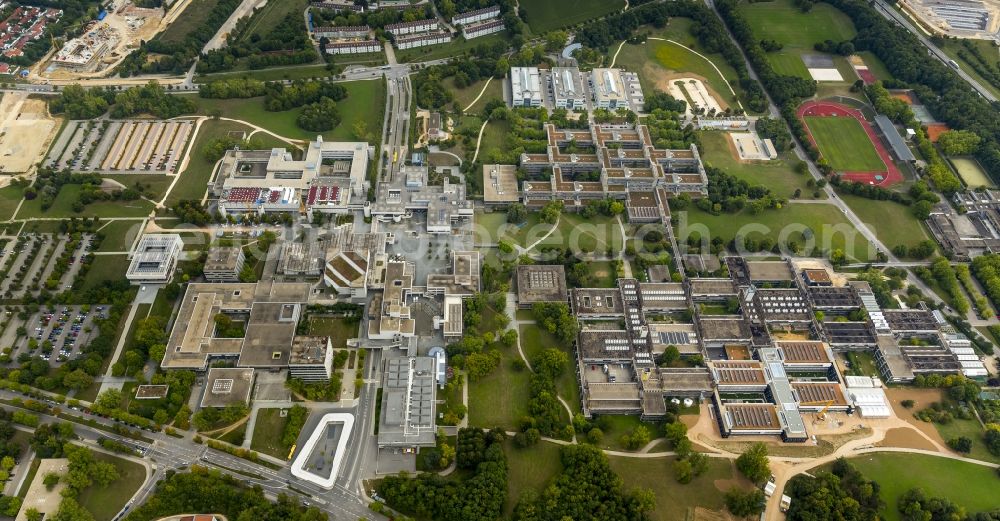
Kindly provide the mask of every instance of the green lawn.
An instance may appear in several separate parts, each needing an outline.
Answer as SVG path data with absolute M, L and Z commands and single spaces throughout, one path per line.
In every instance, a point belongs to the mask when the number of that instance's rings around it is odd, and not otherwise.
M 281 409 L 275 408 L 266 408 L 258 411 L 251 443 L 251 449 L 260 453 L 266 454 L 283 459 L 287 458 L 290 447 L 286 447 L 280 442 L 288 419 L 280 416 Z
M 110 521 L 126 504 L 145 481 L 146 471 L 142 465 L 114 456 L 95 452 L 95 458 L 99 461 L 111 462 L 118 470 L 119 478 L 106 487 L 93 485 L 82 490 L 77 499 L 81 506 L 91 513 L 96 521 Z
M 511 365 L 518 355 L 515 348 L 503 350 L 503 358 L 499 367 L 486 377 L 469 382 L 469 400 L 468 409 L 469 425 L 490 429 L 497 426 L 515 430 L 520 419 L 528 415 L 529 385 L 529 369 L 516 370 Z
M 753 30 L 755 37 L 762 39 L 774 39 L 788 47 L 811 50 L 814 44 L 829 39 L 837 42 L 852 39 L 856 34 L 853 24 L 848 16 L 830 5 L 822 3 L 815 4 L 809 12 L 805 13 L 790 0 L 775 0 L 766 2 L 743 3 L 740 8 L 742 14 Z
M 478 158 L 480 162 L 497 163 L 510 163 L 514 157 L 511 153 L 509 138 L 511 129 L 510 123 L 506 121 L 500 121 L 490 120 L 483 131 Z
M 672 18 L 665 30 L 651 29 L 656 37 L 669 39 L 700 52 L 712 62 L 677 44 L 665 41 L 650 40 L 640 45 L 625 44 L 618 53 L 615 62 L 615 66 L 639 73 L 640 82 L 645 92 L 656 90 L 668 92 L 669 82 L 682 73 L 689 73 L 706 80 L 709 88 L 723 102 L 723 106 L 736 106 L 737 100 L 730 91 L 730 82 L 738 80 L 736 72 L 719 54 L 705 54 L 688 31 L 691 25 L 691 20 L 682 18 Z M 737 88 L 736 93 L 741 96 L 742 91 Z M 712 66 L 713 62 L 722 75 Z
M 120 255 L 103 255 L 95 259 L 83 280 L 81 288 L 85 290 L 97 287 L 109 281 L 124 279 L 127 270 L 130 262 L 126 254 Z
M 359 326 L 357 322 L 353 322 L 343 318 L 321 317 L 309 317 L 309 334 L 314 335 L 329 336 L 335 349 L 346 348 L 346 339 L 358 338 Z
M 524 20 L 529 26 L 532 32 L 538 35 L 560 28 L 592 20 L 623 9 L 625 5 L 624 0 L 548 0 L 525 2 L 520 6 L 525 13 Z
M 894 521 L 902 519 L 896 507 L 899 497 L 908 490 L 920 486 L 929 496 L 944 497 L 962 506 L 971 513 L 992 509 L 997 506 L 997 492 L 1000 482 L 994 469 L 987 467 L 944 458 L 924 455 L 896 453 L 878 453 L 851 458 L 850 462 L 868 478 L 878 482 L 881 487 L 881 496 L 886 505 L 883 520 Z
M 806 66 L 798 52 L 794 51 L 778 51 L 769 55 L 769 60 L 776 73 L 783 75 L 799 77 L 806 79 L 812 79 Z
M 536 247 L 559 246 L 575 251 L 594 252 L 603 256 L 610 247 L 615 252 L 620 250 L 622 243 L 622 237 L 621 228 L 615 218 L 603 215 L 586 218 L 577 213 L 565 212 L 561 216 L 557 229 Z M 544 234 L 545 227 L 538 230 Z
M 174 178 L 173 176 L 154 174 L 114 174 L 112 175 L 102 174 L 102 177 L 116 181 L 128 187 L 134 187 L 137 182 L 142 185 L 147 197 L 153 200 L 160 200 L 169 187 Z
M 594 283 L 592 287 L 605 288 L 615 288 L 618 276 L 613 261 L 587 261 L 590 274 L 594 277 Z
M 827 40 L 840 41 L 852 39 L 856 33 L 852 22 L 845 14 L 830 5 L 822 3 L 816 3 L 808 13 L 804 12 L 790 0 L 774 0 L 769 2 L 741 3 L 740 11 L 751 27 L 756 38 L 763 40 L 776 40 L 785 46 L 783 50 L 769 54 L 769 60 L 777 73 L 807 79 L 811 79 L 807 69 L 801 58 L 802 53 L 821 54 L 814 50 L 814 44 Z
M 818 204 L 800 204 L 790 203 L 781 209 L 765 211 L 758 215 L 753 215 L 746 211 L 735 214 L 712 215 L 692 207 L 686 210 L 672 212 L 678 225 L 678 242 L 684 242 L 689 235 L 696 232 L 720 237 L 727 243 L 739 233 L 748 239 L 761 239 L 767 236 L 776 242 L 781 236 L 801 246 L 805 244 L 804 230 L 810 230 L 818 254 L 836 249 L 843 249 L 849 258 L 854 258 L 863 262 L 874 258 L 875 253 L 859 231 L 854 229 L 839 210 L 834 205 Z
M 973 441 L 972 451 L 966 456 L 976 459 L 996 463 L 1000 463 L 1000 458 L 988 451 L 984 443 L 984 430 L 976 419 L 971 419 L 965 420 L 957 418 L 947 424 L 942 424 L 934 423 L 934 425 L 941 435 L 944 440 L 964 436 Z
M 63 186 L 50 207 L 46 210 L 42 210 L 40 198 L 25 201 L 18 212 L 16 217 L 20 219 L 43 218 L 91 217 L 95 215 L 99 217 L 140 217 L 149 215 L 153 208 L 152 204 L 145 200 L 123 201 L 100 201 L 89 204 L 79 213 L 73 211 L 72 206 L 78 199 L 83 185 L 68 184 Z
M 224 137 L 231 131 L 251 131 L 249 127 L 240 123 L 210 119 L 203 122 L 198 132 L 197 137 L 190 147 L 189 162 L 186 169 L 180 174 L 182 177 L 175 186 L 166 201 L 166 206 L 171 206 L 182 200 L 200 200 L 207 190 L 207 184 L 211 177 L 215 162 L 207 160 L 202 153 L 203 147 L 211 140 Z
M 656 505 L 649 517 L 652 521 L 671 521 L 702 518 L 694 516 L 695 506 L 716 511 L 725 509 L 724 493 L 733 485 L 748 490 L 752 487 L 745 479 L 738 476 L 734 466 L 729 460 L 717 458 L 708 458 L 708 467 L 705 473 L 685 485 L 677 483 L 673 476 L 673 467 L 674 457 L 649 459 L 609 456 L 609 462 L 612 469 L 623 479 L 626 489 L 645 488 L 652 489 L 656 499 Z
M 651 440 L 662 436 L 662 430 L 655 424 L 641 421 L 638 416 L 630 415 L 607 415 L 597 417 L 594 422 L 602 431 L 604 435 L 603 442 L 599 445 L 601 449 L 610 450 L 623 451 L 627 450 L 621 443 L 621 437 L 632 432 L 637 426 L 644 425 L 649 431 Z
M 508 41 L 510 37 L 509 33 L 505 30 L 497 33 L 469 40 L 460 37 L 448 43 L 403 50 L 396 50 L 395 55 L 399 63 L 420 62 L 455 57 L 469 53 L 478 46 L 492 44 L 499 41 Z
M 320 133 L 326 140 L 357 140 L 353 130 L 356 121 L 363 121 L 377 140 L 380 136 L 385 102 L 385 82 L 381 80 L 342 82 L 349 95 L 337 104 L 341 115 L 341 123 L 331 131 Z M 269 112 L 264 109 L 263 97 L 240 99 L 208 99 L 198 97 L 194 98 L 199 106 L 199 114 L 207 115 L 212 109 L 220 109 L 223 117 L 241 120 L 267 129 L 288 139 L 313 140 L 318 133 L 301 129 L 295 121 L 303 108 L 277 112 Z
M 845 117 L 828 117 L 806 116 L 804 120 L 817 144 L 821 154 L 835 171 L 841 172 L 870 171 L 884 171 L 886 167 L 864 129 L 856 119 Z
M 23 197 L 24 188 L 20 186 L 9 185 L 0 189 L 0 219 L 5 221 L 11 219 L 18 205 Z
M 454 83 L 454 77 L 450 77 L 443 81 L 446 88 L 452 91 L 454 95 L 454 103 L 465 111 L 472 112 L 479 111 L 483 109 L 487 102 L 493 99 L 503 99 L 503 81 L 494 79 L 489 84 L 483 93 L 483 89 L 486 84 L 486 80 L 478 81 L 464 88 L 457 88 Z M 478 96 L 479 99 L 474 106 L 468 107 Z M 481 91 L 483 95 L 479 98 Z
M 808 174 L 799 174 L 794 171 L 794 166 L 799 160 L 792 154 L 786 152 L 779 155 L 779 159 L 747 163 L 743 163 L 734 157 L 733 147 L 727 133 L 716 131 L 700 132 L 702 158 L 706 165 L 721 169 L 729 174 L 754 184 L 761 185 L 773 191 L 776 195 L 789 198 L 793 197 L 795 190 L 800 189 L 802 198 L 812 198 L 813 189 L 808 188 L 807 183 L 812 177 Z M 820 191 L 821 197 L 825 199 L 825 192 Z
M 530 490 L 539 495 L 551 480 L 557 476 L 562 469 L 560 457 L 560 446 L 552 443 L 541 442 L 529 448 L 524 449 L 516 448 L 510 440 L 504 444 L 508 467 L 507 496 L 504 507 L 505 519 L 509 517 L 523 493 Z
M 879 201 L 848 194 L 837 194 L 874 233 L 890 249 L 901 244 L 910 247 L 915 245 L 929 237 L 924 226 L 911 212 L 909 207 L 890 201 Z
M 204 22 L 204 15 L 210 12 L 219 2 L 219 0 L 192 0 L 191 4 L 187 6 L 174 22 L 168 25 L 167 29 L 156 38 L 166 42 L 181 42 L 192 32 L 200 28 Z
M 106 223 L 100 231 L 105 235 L 100 246 L 95 250 L 98 252 L 125 252 L 129 251 L 132 244 L 137 235 L 142 232 L 142 221 L 138 220 L 117 220 Z

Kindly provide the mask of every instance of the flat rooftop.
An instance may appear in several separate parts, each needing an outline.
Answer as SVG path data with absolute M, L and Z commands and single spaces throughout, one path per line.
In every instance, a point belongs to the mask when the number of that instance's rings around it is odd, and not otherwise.
M 585 363 L 599 363 L 604 361 L 623 360 L 631 359 L 631 346 L 628 332 L 621 330 L 581 330 L 578 336 L 578 345 L 579 355 Z
M 755 282 L 768 282 L 791 281 L 794 279 L 794 274 L 786 261 L 747 261 L 746 263 L 749 273 L 750 279 Z
M 766 378 L 763 366 L 759 361 L 714 361 L 711 365 L 711 369 L 716 381 L 720 386 L 725 385 L 762 385 L 766 384 Z
M 379 446 L 433 446 L 436 442 L 435 417 L 436 363 L 433 357 L 399 357 L 386 360 L 383 384 L 383 393 L 378 442 Z
M 725 278 L 693 278 L 689 280 L 691 291 L 693 297 L 706 296 L 735 296 L 738 290 L 736 285 L 731 279 Z
M 568 296 L 565 272 L 563 265 L 518 265 L 516 273 L 518 302 L 522 305 L 528 305 L 538 302 L 567 302 Z
M 622 303 L 620 290 L 616 288 L 586 288 L 572 290 L 572 298 L 573 310 L 579 317 L 584 318 L 588 315 L 599 315 L 603 316 L 624 314 L 624 308 Z
M 743 430 L 776 430 L 781 428 L 781 424 L 773 404 L 739 404 L 733 403 L 723 405 L 723 414 L 725 414 L 732 430 L 736 431 Z
M 750 329 L 742 317 L 733 316 L 731 317 L 703 317 L 698 321 L 701 332 L 701 337 L 705 340 L 732 340 L 736 341 L 743 340 L 749 341 L 752 338 Z
M 204 392 L 201 402 L 201 407 L 220 408 L 235 404 L 248 404 L 254 380 L 254 370 L 249 368 L 210 368 L 206 377 Z
M 829 356 L 827 348 L 823 342 L 819 341 L 776 341 L 775 345 L 783 354 L 783 362 L 790 364 L 827 364 L 832 362 Z
M 483 166 L 483 173 L 484 203 L 505 204 L 514 203 L 518 201 L 520 197 L 520 192 L 516 172 L 516 166 L 512 165 L 489 164 Z
M 229 271 L 236 270 L 239 266 L 240 257 L 242 253 L 242 248 L 235 246 L 216 246 L 209 249 L 208 255 L 204 267 L 204 271 Z

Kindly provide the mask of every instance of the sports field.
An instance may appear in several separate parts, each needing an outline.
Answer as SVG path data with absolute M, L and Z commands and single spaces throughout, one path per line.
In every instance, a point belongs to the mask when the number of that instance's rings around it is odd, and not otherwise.
M 526 21 L 533 33 L 539 35 L 552 30 L 573 25 L 601 17 L 624 8 L 625 4 L 624 0 L 548 0 L 542 1 L 537 0 L 520 3 L 520 7 L 526 12 Z
M 963 507 L 971 514 L 997 507 L 998 480 L 995 470 L 989 467 L 938 457 L 914 454 L 876 453 L 849 459 L 867 478 L 878 482 L 881 488 L 881 497 L 886 504 L 882 519 L 892 521 L 903 519 L 896 506 L 900 496 L 910 488 L 922 487 L 928 496 L 945 497 Z
M 755 36 L 760 39 L 774 39 L 789 48 L 812 51 L 814 44 L 827 40 L 840 41 L 852 39 L 856 34 L 853 24 L 848 16 L 830 5 L 823 3 L 816 3 L 809 12 L 804 12 L 790 0 L 776 0 L 767 2 L 744 3 L 740 6 L 741 11 L 753 30 Z
M 804 120 L 821 154 L 835 171 L 842 172 L 857 172 L 884 171 L 886 167 L 861 124 L 856 119 L 845 117 L 827 117 L 805 116 Z

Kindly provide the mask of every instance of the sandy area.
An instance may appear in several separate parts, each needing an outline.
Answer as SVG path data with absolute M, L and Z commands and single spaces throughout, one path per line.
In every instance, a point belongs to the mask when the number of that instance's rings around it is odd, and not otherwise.
M 927 407 L 933 402 L 941 400 L 941 390 L 937 389 L 902 388 L 886 388 L 886 394 L 893 408 L 895 415 L 902 420 L 915 427 L 932 439 L 944 445 L 946 443 L 932 423 L 921 421 L 913 416 L 913 413 Z M 909 398 L 916 402 L 912 409 L 905 409 L 900 402 Z
M 45 152 L 57 133 L 59 121 L 48 114 L 46 103 L 41 100 L 29 99 L 27 93 L 19 92 L 12 92 L 6 94 L 0 102 L 0 152 L 0 173 L 25 173 L 35 164 L 42 159 Z
M 893 447 L 918 449 L 934 451 L 938 449 L 933 444 L 913 430 L 904 428 L 894 428 L 886 431 L 884 439 L 880 442 L 876 443 L 876 446 L 883 447 Z
M 657 89 L 666 92 L 670 92 L 674 81 L 683 80 L 697 79 L 701 81 L 703 86 L 717 103 L 723 111 L 730 106 L 725 100 L 725 98 L 713 90 L 705 77 L 689 72 L 668 72 L 660 65 L 653 62 L 648 62 L 643 68 L 643 74 L 655 83 Z

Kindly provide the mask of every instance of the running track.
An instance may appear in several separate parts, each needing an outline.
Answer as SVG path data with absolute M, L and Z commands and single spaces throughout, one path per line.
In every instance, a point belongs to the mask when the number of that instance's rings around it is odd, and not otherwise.
M 859 111 L 837 103 L 827 102 L 810 101 L 801 105 L 797 111 L 797 115 L 804 125 L 813 145 L 818 147 L 815 140 L 804 119 L 805 116 L 842 117 L 852 117 L 861 124 L 882 161 L 886 166 L 886 170 L 878 171 L 861 171 L 839 172 L 842 178 L 846 180 L 885 187 L 903 181 L 903 176 L 894 163 L 887 149 L 870 124 Z M 882 181 L 877 180 L 875 176 L 883 176 Z

